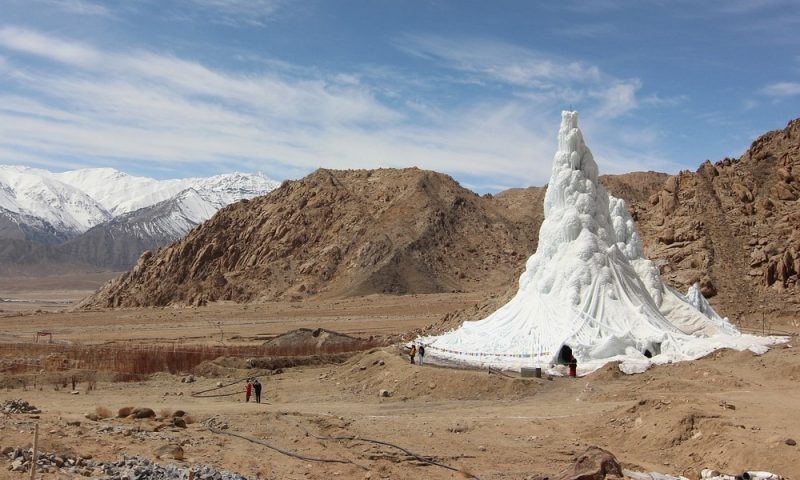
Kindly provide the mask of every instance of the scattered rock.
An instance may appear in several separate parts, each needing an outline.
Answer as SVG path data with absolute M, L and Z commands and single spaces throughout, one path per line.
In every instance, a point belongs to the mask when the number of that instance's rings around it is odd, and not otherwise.
M 173 420 L 173 424 L 177 427 L 183 428 L 187 428 L 187 425 L 185 420 L 181 417 L 174 417 Z
M 176 460 L 182 460 L 184 457 L 184 452 L 183 448 L 179 445 L 173 444 L 166 444 L 154 450 L 154 454 L 159 458 L 172 458 Z
M 468 431 L 468 427 L 465 425 L 458 423 L 447 430 L 453 433 L 463 433 Z
M 7 400 L 0 405 L 0 411 L 4 413 L 13 414 L 37 414 L 41 413 L 41 410 L 25 401 L 20 399 L 16 399 L 14 400 Z
M 390 397 L 392 396 L 392 392 L 389 392 L 391 391 L 385 389 L 381 389 L 379 393 L 379 396 L 382 397 Z
M 796 444 L 797 444 L 795 440 L 791 438 L 787 438 L 784 443 L 787 445 L 792 446 L 796 446 Z
M 156 416 L 155 412 L 149 408 L 136 408 L 131 412 L 131 416 L 136 419 L 153 418 Z
M 216 470 L 211 467 L 194 465 L 190 467 L 185 467 L 173 465 L 159 465 L 147 459 L 137 456 L 131 457 L 123 456 L 120 460 L 108 462 L 96 461 L 91 460 L 91 455 L 74 456 L 41 452 L 37 459 L 38 470 L 43 473 L 55 474 L 57 478 L 65 477 L 69 478 L 86 477 L 109 479 L 149 479 L 182 480 L 190 477 L 190 470 L 194 473 L 194 478 L 200 480 L 247 480 L 243 476 L 223 470 Z M 26 450 L 11 447 L 7 454 L 14 455 L 7 469 L 16 472 L 26 472 L 30 470 L 30 449 Z M 166 445 L 156 450 L 162 452 L 163 456 L 181 460 L 184 454 L 183 449 L 176 445 Z M 4 452 L 9 449 L 5 447 Z
M 574 464 L 553 477 L 553 480 L 602 480 L 606 478 L 606 475 L 615 475 L 619 477 L 623 476 L 621 467 L 612 453 L 600 448 L 592 446 L 579 456 Z

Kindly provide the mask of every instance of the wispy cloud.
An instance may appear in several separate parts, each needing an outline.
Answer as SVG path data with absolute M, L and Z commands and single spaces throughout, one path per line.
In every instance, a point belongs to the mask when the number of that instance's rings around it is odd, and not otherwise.
M 638 107 L 638 101 L 636 97 L 636 92 L 641 87 L 641 83 L 637 79 L 632 81 L 620 82 L 603 89 L 592 92 L 592 96 L 599 99 L 600 101 L 595 114 L 598 116 L 608 118 L 615 118 L 630 112 Z
M 601 74 L 597 67 L 577 61 L 568 61 L 545 55 L 531 50 L 506 43 L 488 39 L 443 37 L 430 35 L 409 35 L 398 38 L 395 43 L 398 48 L 410 54 L 440 62 L 449 67 L 485 76 L 509 84 L 527 87 L 547 87 L 558 81 L 569 80 L 598 80 Z
M 504 84 L 517 88 L 515 95 L 535 101 L 562 105 L 592 103 L 594 115 L 609 118 L 616 118 L 630 113 L 640 105 L 636 95 L 641 87 L 641 81 L 635 78 L 619 79 L 604 72 L 596 65 L 550 55 L 498 41 L 480 38 L 453 38 L 428 35 L 406 35 L 396 40 L 397 47 L 412 55 L 430 60 L 446 67 L 457 69 L 488 81 Z
M 198 13 L 204 14 L 206 19 L 210 18 L 215 22 L 233 25 L 242 24 L 260 26 L 264 25 L 266 21 L 274 16 L 285 4 L 287 0 L 183 0 L 189 8 L 182 13 L 190 17 Z
M 101 4 L 92 2 L 85 0 L 35 0 L 38 2 L 58 9 L 71 14 L 91 16 L 104 16 L 106 17 L 113 16 L 111 11 L 105 6 Z
M 101 58 L 97 51 L 81 43 L 72 41 L 61 41 L 32 30 L 10 26 L 0 27 L 0 45 L 8 49 L 41 57 L 71 65 L 82 66 L 87 66 L 91 64 L 97 64 Z
M 526 49 L 523 63 L 517 66 L 511 53 L 491 44 L 468 55 L 456 53 L 455 48 L 417 49 L 417 55 L 429 56 L 452 65 L 436 79 L 398 76 L 378 68 L 333 72 L 265 61 L 262 70 L 243 74 L 216 68 L 171 54 L 140 50 L 116 51 L 19 27 L 0 27 L 0 50 L 12 52 L 5 70 L 13 69 L 13 92 L 0 96 L 0 147 L 7 162 L 18 151 L 20 159 L 82 158 L 88 164 L 124 165 L 131 161 L 156 169 L 168 165 L 180 171 L 187 164 L 265 171 L 276 177 L 301 175 L 316 167 L 353 168 L 420 166 L 464 177 L 483 190 L 496 185 L 528 185 L 545 183 L 549 175 L 559 110 L 567 99 L 592 103 L 598 112 L 584 120 L 599 136 L 593 147 L 598 157 L 607 162 L 605 171 L 618 172 L 638 169 L 646 157 L 651 169 L 664 164 L 657 154 L 611 146 L 621 140 L 608 120 L 619 118 L 635 110 L 640 81 L 615 79 L 589 64 L 532 56 Z M 453 106 L 407 95 L 418 88 L 446 90 L 452 83 L 465 81 L 452 71 L 471 72 L 479 79 L 513 85 L 518 94 L 476 99 Z M 654 140 L 643 131 L 637 148 Z M 40 60 L 16 65 L 19 56 Z M 395 84 L 381 80 L 390 75 Z
M 571 23 L 552 28 L 554 34 L 566 37 L 587 39 L 591 38 L 615 36 L 619 34 L 619 28 L 615 25 L 611 23 Z
M 777 97 L 784 97 L 800 95 L 800 82 L 789 82 L 785 81 L 783 82 L 779 82 L 768 85 L 761 89 L 761 93 L 768 96 Z
M 374 89 L 362 83 L 358 76 L 342 72 L 312 77 L 285 77 L 273 71 L 246 75 L 233 74 L 173 56 L 144 51 L 115 52 L 16 27 L 0 28 L 0 47 L 52 62 L 49 68 L 20 68 L 22 81 L 16 87 L 27 93 L 0 98 L 0 148 L 34 157 L 80 157 L 113 163 L 134 160 L 155 165 L 203 162 L 271 171 L 308 171 L 320 165 L 336 168 L 416 165 L 446 171 L 515 178 L 511 172 L 523 170 L 530 182 L 546 177 L 550 136 L 534 137 L 523 125 L 531 125 L 524 110 L 514 103 L 471 106 L 426 117 L 427 126 L 407 121 L 414 111 L 393 109 L 379 99 Z M 533 152 L 547 152 L 540 168 L 524 168 Z

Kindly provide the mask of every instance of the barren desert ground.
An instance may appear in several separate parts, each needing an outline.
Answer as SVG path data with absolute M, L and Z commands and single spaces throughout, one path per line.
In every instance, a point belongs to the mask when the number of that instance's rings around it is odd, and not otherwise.
M 85 370 L 19 369 L 0 363 L 0 401 L 21 398 L 43 410 L 38 419 L 24 414 L 0 414 L 0 447 L 30 445 L 35 422 L 39 422 L 41 451 L 92 456 L 94 460 L 113 460 L 126 453 L 156 459 L 155 449 L 167 444 L 182 445 L 184 460 L 164 458 L 157 462 L 215 466 L 253 478 L 295 479 L 362 478 L 446 478 L 519 479 L 560 472 L 591 444 L 607 449 L 628 469 L 697 477 L 704 467 L 734 474 L 746 470 L 768 470 L 796 480 L 800 474 L 800 450 L 793 442 L 800 434 L 800 356 L 795 337 L 759 357 L 749 352 L 720 351 L 700 360 L 656 367 L 640 375 L 624 376 L 613 364 L 583 378 L 524 379 L 481 370 L 460 370 L 431 365 L 411 365 L 394 345 L 354 354 L 340 363 L 310 361 L 307 365 L 279 369 L 243 358 L 225 358 L 200 364 L 191 372 L 157 373 L 132 381 L 114 381 L 113 372 L 96 372 L 96 388 L 89 391 Z M 36 331 L 52 331 L 55 341 L 76 344 L 134 344 L 254 345 L 277 334 L 301 327 L 324 328 L 357 336 L 395 337 L 438 321 L 444 314 L 480 302 L 481 294 L 374 296 L 355 299 L 247 305 L 216 305 L 200 308 L 70 312 L 61 307 L 48 314 L 38 300 L 70 297 L 81 290 L 54 282 L 56 293 L 28 296 L 28 308 L 5 309 L 0 318 L 0 341 L 5 345 L 30 341 Z M 264 404 L 244 403 L 244 394 L 201 399 L 190 394 L 256 375 L 265 386 Z M 346 462 L 334 463 L 298 459 L 241 438 L 208 430 L 208 419 L 227 427 L 223 432 L 242 434 L 306 457 Z M 153 408 L 158 418 L 142 419 L 116 418 L 117 409 L 130 406 Z M 388 442 L 461 471 L 425 464 L 392 446 L 369 443 L 366 438 Z M 169 413 L 181 409 L 195 421 L 184 428 L 168 425 Z M 28 478 L 28 474 L 12 472 L 0 465 L 0 478 Z M 111 418 L 87 419 L 99 407 L 113 412 Z M 241 392 L 242 382 L 210 393 Z M 787 323 L 771 326 L 794 334 L 798 329 Z M 13 298 L 8 282 L 3 284 L 0 297 Z M 63 386 L 77 376 L 76 395 Z M 194 373 L 197 382 L 181 383 L 188 373 Z M 10 350 L 2 350 L 2 361 L 11 362 Z M 44 473 L 41 478 L 63 478 L 64 474 Z

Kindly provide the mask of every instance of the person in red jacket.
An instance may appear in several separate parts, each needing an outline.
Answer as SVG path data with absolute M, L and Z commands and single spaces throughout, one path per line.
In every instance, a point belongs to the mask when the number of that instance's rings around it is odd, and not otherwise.
M 245 387 L 246 401 L 248 403 L 252 393 L 252 384 L 250 380 L 248 379 Z
M 569 377 L 573 377 L 573 378 L 577 376 L 577 359 L 571 354 L 570 356 L 568 365 L 569 369 Z

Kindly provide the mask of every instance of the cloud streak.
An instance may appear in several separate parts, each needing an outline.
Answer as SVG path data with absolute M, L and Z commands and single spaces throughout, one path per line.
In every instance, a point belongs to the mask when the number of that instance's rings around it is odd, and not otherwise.
M 152 170 L 168 166 L 180 172 L 186 165 L 264 171 L 277 178 L 302 175 L 317 167 L 359 168 L 419 166 L 471 179 L 477 189 L 491 189 L 496 184 L 522 186 L 547 182 L 552 158 L 559 103 L 571 95 L 600 107 L 599 114 L 589 118 L 601 132 L 611 130 L 601 120 L 624 116 L 637 108 L 638 81 L 613 79 L 592 65 L 530 57 L 516 65 L 509 50 L 496 60 L 490 59 L 499 47 L 491 44 L 460 58 L 451 48 L 419 49 L 413 54 L 450 62 L 453 68 L 519 88 L 520 95 L 445 106 L 421 99 L 412 100 L 403 93 L 420 88 L 426 80 L 396 78 L 397 88 L 393 94 L 376 72 L 326 72 L 289 65 L 277 69 L 268 61 L 261 72 L 242 74 L 218 69 L 173 55 L 142 50 L 113 51 L 32 30 L 13 26 L 0 28 L 0 49 L 40 61 L 21 66 L 5 61 L 15 90 L 0 97 L 0 150 L 5 162 L 17 151 L 20 159 L 80 159 L 86 165 L 125 165 L 133 161 Z M 607 148 L 607 142 L 598 142 L 593 146 L 601 159 L 609 151 L 616 157 L 608 163 L 609 171 L 630 171 L 641 165 L 641 152 Z M 424 89 L 448 88 L 429 80 Z M 664 164 L 654 155 L 648 154 L 651 165 Z M 64 160 L 72 169 L 74 160 Z M 485 177 L 485 184 L 474 181 Z
M 777 97 L 786 97 L 800 95 L 800 82 L 778 82 L 765 86 L 761 91 L 761 93 L 768 96 Z

